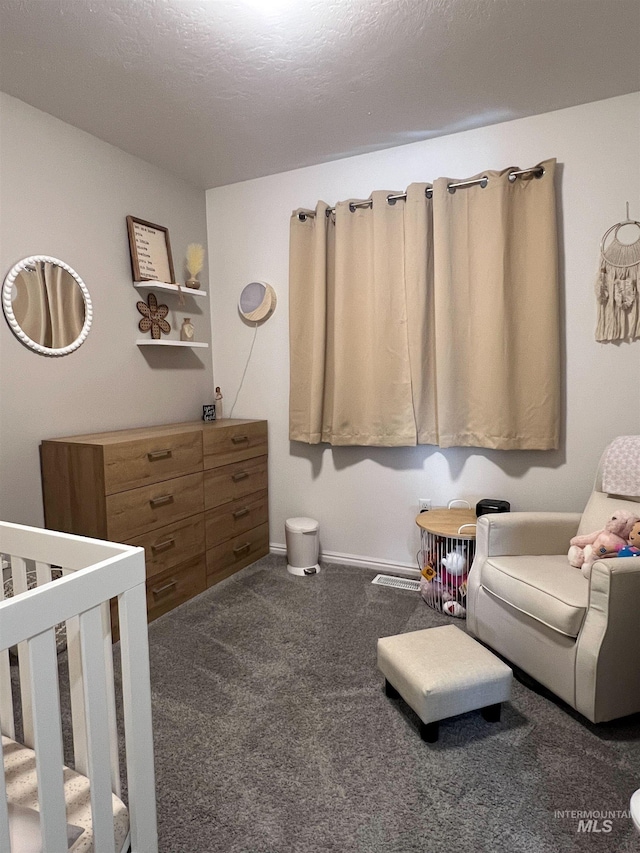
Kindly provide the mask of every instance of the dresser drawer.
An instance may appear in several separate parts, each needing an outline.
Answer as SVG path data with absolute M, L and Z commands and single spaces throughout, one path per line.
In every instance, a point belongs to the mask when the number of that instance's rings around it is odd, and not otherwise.
M 203 476 L 201 472 L 152 485 L 112 495 L 107 497 L 107 519 L 108 539 L 117 542 L 128 542 L 134 538 L 155 529 L 203 511 Z
M 204 554 L 197 557 L 168 570 L 146 581 L 147 616 L 149 621 L 156 618 L 206 590 L 206 566 Z M 120 639 L 119 626 L 118 604 L 117 599 L 111 599 L 110 604 L 112 635 L 112 641 L 116 643 Z
M 204 493 L 205 509 L 211 509 L 267 489 L 267 456 L 236 463 L 219 468 L 215 468 L 204 472 Z
M 161 435 L 111 444 L 105 444 L 103 449 L 104 463 L 105 491 L 107 495 L 169 479 L 202 470 L 203 459 L 202 446 L 202 433 L 196 429 L 188 432 Z
M 206 589 L 206 568 L 203 554 L 193 559 L 163 573 L 147 581 L 147 610 L 149 622 L 154 619 L 178 606 Z
M 207 585 L 210 586 L 214 584 L 269 553 L 269 534 L 268 525 L 266 523 L 208 550 L 206 554 L 207 578 Z
M 268 521 L 268 493 L 264 491 L 210 510 L 205 513 L 206 547 L 210 549 L 221 543 Z
M 205 525 L 202 513 L 157 529 L 152 532 L 130 540 L 129 544 L 145 548 L 146 576 L 150 578 L 179 564 L 204 553 L 205 549 Z
M 231 463 L 257 457 L 267 454 L 267 421 L 253 421 L 226 424 L 222 421 L 211 425 L 204 424 L 203 434 L 204 469 L 214 468 L 227 465 Z

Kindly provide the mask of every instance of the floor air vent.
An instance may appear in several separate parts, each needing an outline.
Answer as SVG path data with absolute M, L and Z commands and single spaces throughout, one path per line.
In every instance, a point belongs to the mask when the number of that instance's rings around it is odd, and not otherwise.
M 411 579 L 403 578 L 387 575 L 378 574 L 372 581 L 373 584 L 402 589 L 409 590 L 414 592 L 419 590 L 419 581 Z

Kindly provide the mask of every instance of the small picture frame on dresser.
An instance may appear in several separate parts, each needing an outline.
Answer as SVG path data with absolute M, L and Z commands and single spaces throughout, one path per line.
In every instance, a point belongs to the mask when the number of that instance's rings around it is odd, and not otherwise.
M 216 404 L 209 404 L 207 405 L 203 405 L 203 411 L 202 420 L 206 422 L 211 422 L 216 420 Z

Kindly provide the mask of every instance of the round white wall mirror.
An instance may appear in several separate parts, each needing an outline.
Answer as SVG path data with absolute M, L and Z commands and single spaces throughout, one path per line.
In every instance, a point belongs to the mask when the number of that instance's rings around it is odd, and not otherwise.
M 86 340 L 92 321 L 92 305 L 88 289 L 78 274 L 64 262 L 49 256 L 36 255 L 25 258 L 17 263 L 6 276 L 2 290 L 2 303 L 5 316 L 14 334 L 27 347 L 40 354 L 53 357 L 66 355 L 76 350 Z
M 238 309 L 242 317 L 249 322 L 254 323 L 259 323 L 264 321 L 270 317 L 276 307 L 277 299 L 274 289 L 268 283 L 257 281 L 246 284 L 241 293 L 238 305 Z

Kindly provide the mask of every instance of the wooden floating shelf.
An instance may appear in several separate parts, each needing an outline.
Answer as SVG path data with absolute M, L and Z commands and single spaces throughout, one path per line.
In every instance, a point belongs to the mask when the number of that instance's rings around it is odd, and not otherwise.
M 184 286 L 156 281 L 138 281 L 134 283 L 134 287 L 138 289 L 154 289 L 173 292 L 181 292 L 187 295 L 197 297 L 207 297 L 207 292 L 202 290 L 198 290 Z
M 205 342 L 191 342 L 175 340 L 138 339 L 135 345 L 142 346 L 166 346 L 179 347 L 202 348 L 208 348 L 209 344 Z

